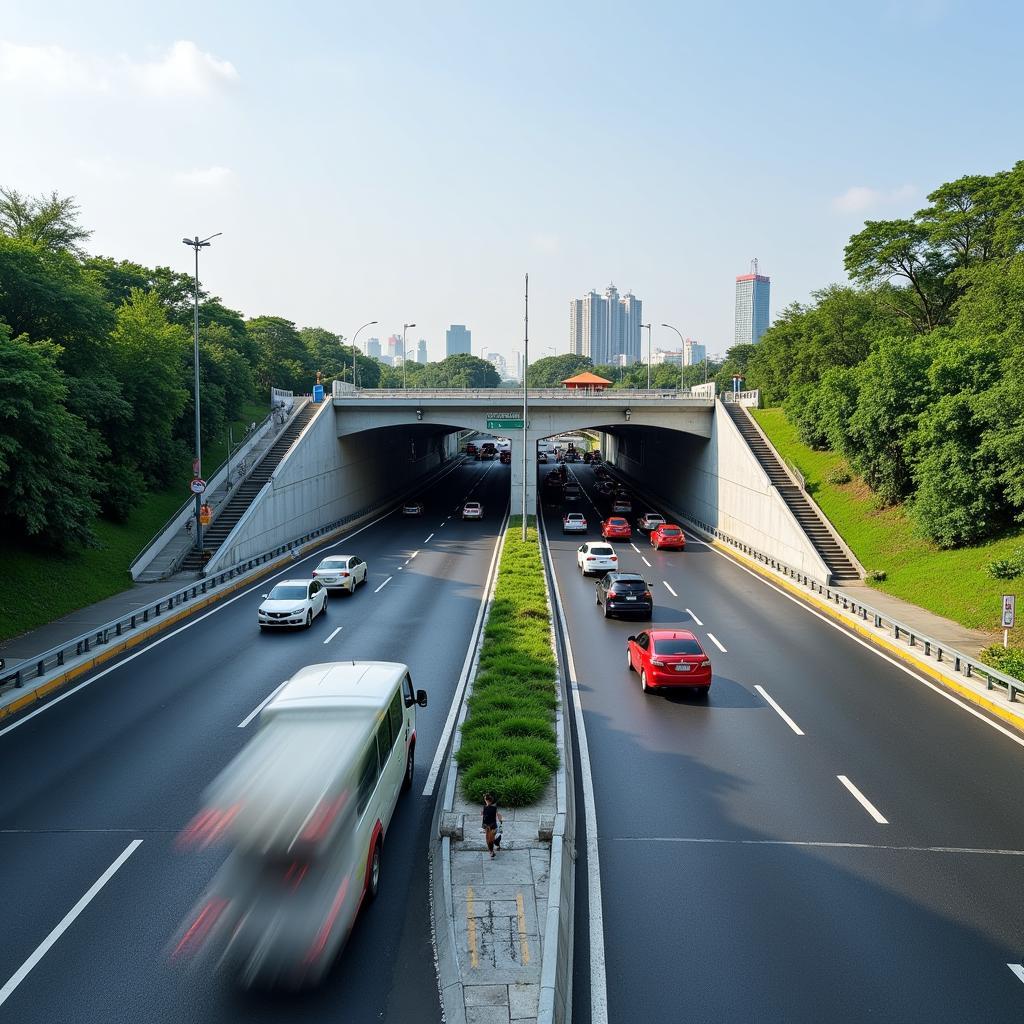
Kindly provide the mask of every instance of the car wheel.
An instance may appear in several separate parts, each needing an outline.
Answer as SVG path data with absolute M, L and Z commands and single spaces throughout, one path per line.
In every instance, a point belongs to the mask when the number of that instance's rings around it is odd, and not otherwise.
M 367 900 L 372 901 L 378 895 L 379 887 L 381 864 L 381 843 L 379 838 L 375 844 L 371 859 L 367 890 Z
M 609 609 L 607 605 L 608 604 L 606 604 L 603 609 L 603 614 L 605 619 L 609 618 L 610 616 Z
M 311 627 L 313 616 L 311 608 L 307 613 L 305 624 L 305 628 L 309 628 Z
M 704 686 L 696 689 L 696 694 L 698 698 L 703 699 L 707 699 L 709 695 L 710 686 Z
M 268 628 L 266 625 L 260 623 L 259 628 L 261 632 L 261 633 L 266 632 Z
M 631 655 L 628 646 L 626 651 L 627 661 L 627 668 L 630 672 L 635 671 L 632 661 Z
M 328 603 L 328 595 L 325 590 L 324 595 L 323 603 L 321 609 L 322 614 L 326 615 Z
M 415 746 L 412 744 L 407 757 L 407 762 L 403 779 L 402 788 L 407 791 L 412 788 L 413 783 L 415 756 Z
M 599 594 L 596 590 L 595 593 L 595 604 L 600 605 L 600 599 Z
M 643 693 L 649 695 L 653 693 L 653 687 L 648 685 L 646 672 L 645 670 L 641 672 L 640 682 Z

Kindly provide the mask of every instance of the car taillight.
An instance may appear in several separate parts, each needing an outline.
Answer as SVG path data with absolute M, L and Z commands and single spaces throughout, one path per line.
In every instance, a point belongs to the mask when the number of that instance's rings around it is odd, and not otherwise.
M 589 561 L 593 561 L 597 560 L 597 556 L 587 556 L 586 560 Z
M 609 590 L 607 594 L 608 599 L 613 599 L 619 596 L 617 592 L 613 590 Z
M 224 810 L 217 808 L 209 808 L 198 813 L 178 837 L 177 844 L 180 848 L 194 847 L 204 848 L 215 842 L 223 835 L 242 808 L 241 804 L 237 803 Z
M 343 571 L 338 574 L 342 577 L 349 577 L 350 573 L 346 571 Z
M 643 597 L 646 599 L 651 600 L 652 598 L 652 593 L 648 590 L 644 592 Z
M 703 668 L 712 666 L 710 660 L 706 659 L 700 662 L 699 667 Z
M 611 555 L 610 558 L 611 561 L 617 561 L 617 556 L 615 555 Z
M 312 843 L 320 841 L 327 833 L 347 799 L 348 795 L 347 791 L 332 801 L 324 801 L 317 805 L 305 824 L 300 835 L 301 840 Z
M 657 659 L 651 659 L 651 665 L 657 667 L 665 667 L 665 662 Z
M 228 901 L 222 898 L 215 897 L 210 899 L 202 908 L 175 948 L 172 954 L 172 959 L 176 960 L 195 951 L 207 937 L 221 915 L 228 905 Z

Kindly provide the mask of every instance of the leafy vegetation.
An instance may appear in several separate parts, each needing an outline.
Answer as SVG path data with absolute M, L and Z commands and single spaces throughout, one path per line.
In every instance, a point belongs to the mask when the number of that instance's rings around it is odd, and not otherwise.
M 530 526 L 526 542 L 521 538 L 522 517 L 512 517 L 505 539 L 492 607 L 486 624 L 478 669 L 461 734 L 461 745 L 457 756 L 463 795 L 472 802 L 482 802 L 484 793 L 493 792 L 500 806 L 527 806 L 538 798 L 559 764 L 553 717 L 556 702 L 556 668 L 552 651 L 545 581 L 536 529 Z

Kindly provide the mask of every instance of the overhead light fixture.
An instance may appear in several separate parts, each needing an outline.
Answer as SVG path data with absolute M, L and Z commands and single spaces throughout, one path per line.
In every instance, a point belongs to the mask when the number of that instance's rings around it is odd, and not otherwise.
M 629 421 L 631 416 L 631 408 L 627 407 L 624 411 L 625 418 L 628 422 Z

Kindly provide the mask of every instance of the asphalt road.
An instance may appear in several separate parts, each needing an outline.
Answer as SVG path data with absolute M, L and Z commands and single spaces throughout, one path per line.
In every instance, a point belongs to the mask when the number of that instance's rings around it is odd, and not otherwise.
M 577 670 L 596 800 L 609 1020 L 665 1022 L 1018 1022 L 1024 1019 L 1024 983 L 1008 965 L 1024 961 L 1024 819 L 1020 792 L 1024 747 L 703 544 L 692 542 L 684 553 L 652 551 L 643 532 L 616 546 L 623 570 L 644 572 L 655 596 L 654 624 L 692 627 L 713 660 L 714 680 L 709 699 L 642 694 L 637 676 L 626 669 L 625 638 L 643 625 L 601 618 L 592 581 L 581 578 L 574 559 L 580 538 L 560 535 L 560 505 L 544 512 Z M 588 919 L 583 911 L 578 918 L 574 1005 L 578 1021 L 590 1014 Z M 590 539 L 598 537 L 593 471 L 578 464 L 571 468 L 589 495 L 579 506 L 590 519 Z M 588 864 L 578 873 L 577 906 L 585 907 Z
M 427 513 L 419 520 L 392 514 L 330 550 L 361 555 L 370 565 L 369 583 L 352 597 L 334 597 L 309 631 L 260 634 L 255 608 L 270 585 L 266 579 L 122 662 L 97 681 L 31 719 L 0 732 L 0 923 L 0 1021 L 36 1024 L 67 1022 L 386 1021 L 440 1020 L 440 1010 L 430 937 L 426 851 L 433 800 L 421 795 L 464 661 L 509 492 L 508 467 L 496 463 L 465 463 L 424 496 Z M 307 995 L 271 997 L 240 993 L 225 976 L 184 974 L 170 967 L 165 946 L 226 853 L 178 853 L 175 838 L 197 810 L 202 790 L 250 737 L 253 726 L 238 727 L 277 686 L 303 664 L 350 658 L 408 662 L 416 686 L 428 689 L 430 705 L 418 714 L 416 782 L 399 804 L 384 849 L 380 897 L 360 915 L 347 948 L 320 989 Z M 483 522 L 462 522 L 453 513 L 470 496 L 485 503 Z M 277 578 L 309 576 L 320 554 L 301 560 Z M 85 906 L 80 903 L 124 852 L 140 842 Z M 63 921 L 68 926 L 48 948 L 44 942 Z

